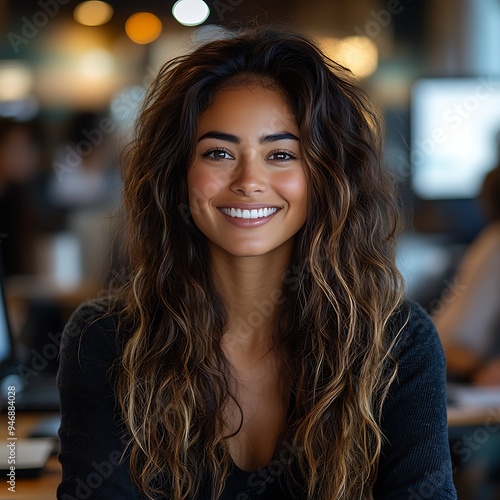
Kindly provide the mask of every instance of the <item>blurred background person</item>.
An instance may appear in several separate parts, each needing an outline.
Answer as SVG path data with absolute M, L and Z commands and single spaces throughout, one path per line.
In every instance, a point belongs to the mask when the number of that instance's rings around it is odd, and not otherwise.
M 447 357 L 449 380 L 470 382 L 481 385 L 493 385 L 500 386 L 500 160 L 498 165 L 486 175 L 479 198 L 488 223 L 469 247 L 460 264 L 456 275 L 450 284 L 454 289 L 448 300 L 442 299 L 433 314 L 433 319 L 440 334 Z
M 40 129 L 36 121 L 20 122 L 10 118 L 0 118 L 0 240 L 4 271 L 6 275 L 34 273 L 34 246 L 37 235 L 41 232 L 45 221 L 41 185 L 42 137 Z
M 69 126 L 69 135 L 56 151 L 53 166 L 54 174 L 50 178 L 48 185 L 48 196 L 54 209 L 61 213 L 64 221 L 63 230 L 75 239 L 80 265 L 79 275 L 82 281 L 91 282 L 94 289 L 104 286 L 109 275 L 111 263 L 111 255 L 115 233 L 115 220 L 114 216 L 119 204 L 121 193 L 121 179 L 113 145 L 115 126 L 111 119 L 99 112 L 80 112 L 75 115 Z

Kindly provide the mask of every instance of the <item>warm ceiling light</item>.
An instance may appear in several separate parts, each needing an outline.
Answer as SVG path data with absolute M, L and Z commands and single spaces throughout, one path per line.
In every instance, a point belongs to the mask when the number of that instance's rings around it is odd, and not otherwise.
M 178 0 L 174 5 L 172 9 L 172 14 L 179 23 L 188 26 L 195 26 L 204 22 L 208 17 L 210 13 L 210 10 L 207 4 L 202 0 Z
M 114 63 L 112 55 L 105 50 L 101 49 L 87 51 L 79 57 L 77 61 L 77 67 L 79 76 L 88 80 L 98 81 L 112 76 L 114 67 Z
M 33 75 L 31 69 L 26 64 L 15 61 L 7 61 L 5 62 L 0 62 L 0 101 L 14 101 L 23 99 L 29 96 L 33 85 Z
M 95 1 L 85 1 L 76 6 L 73 13 L 74 19 L 80 24 L 88 26 L 98 26 L 107 23 L 111 18 L 113 14 L 113 8 L 107 3 L 103 1 Z
M 336 62 L 349 69 L 355 78 L 366 78 L 376 71 L 378 64 L 378 51 L 377 47 L 373 41 L 367 37 L 359 36 L 353 36 L 340 39 L 334 39 L 330 38 L 324 39 L 321 44 L 322 48 L 326 55 Z
M 145 12 L 140 12 L 133 15 L 126 20 L 125 31 L 131 40 L 138 44 L 148 44 L 155 40 L 160 34 L 162 30 L 162 24 L 159 18 L 153 14 Z

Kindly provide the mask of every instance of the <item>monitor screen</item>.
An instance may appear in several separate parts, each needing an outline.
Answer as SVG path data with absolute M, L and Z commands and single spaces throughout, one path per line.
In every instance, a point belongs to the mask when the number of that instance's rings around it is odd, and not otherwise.
M 420 79 L 413 85 L 411 95 L 411 145 L 410 160 L 412 167 L 412 189 L 418 197 L 429 200 L 464 199 L 477 197 L 485 174 L 498 164 L 498 135 L 500 131 L 500 79 L 489 76 L 478 77 L 430 78 Z
M 12 349 L 11 340 L 9 332 L 9 326 L 3 293 L 1 279 L 0 275 L 0 367 L 2 363 L 10 358 L 12 354 Z

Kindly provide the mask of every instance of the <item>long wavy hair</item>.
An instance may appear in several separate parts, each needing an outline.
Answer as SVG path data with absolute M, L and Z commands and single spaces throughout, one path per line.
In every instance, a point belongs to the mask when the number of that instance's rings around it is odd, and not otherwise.
M 269 27 L 242 30 L 228 38 L 209 42 L 163 66 L 151 85 L 138 119 L 135 138 L 127 152 L 124 173 L 124 207 L 126 211 L 130 276 L 117 295 L 128 326 L 118 367 L 117 395 L 128 432 L 131 476 L 136 486 L 148 499 L 163 494 L 175 499 L 194 499 L 206 480 L 212 487 L 212 500 L 219 498 L 232 468 L 222 410 L 231 398 L 231 367 L 220 345 L 228 319 L 222 296 L 215 284 L 206 238 L 191 220 L 188 203 L 187 172 L 193 160 L 199 115 L 210 106 L 217 91 L 236 81 L 269 82 L 285 96 L 299 126 L 301 155 L 309 178 L 310 202 L 307 221 L 294 237 L 291 261 L 282 285 L 284 301 L 277 314 L 274 341 L 285 360 L 284 375 L 293 399 L 281 440 L 296 452 L 279 479 L 288 491 L 300 491 L 300 498 L 332 500 L 370 497 L 383 441 L 380 424 L 381 408 L 397 369 L 390 353 L 396 339 L 392 320 L 402 303 L 402 282 L 394 260 L 399 210 L 392 181 L 381 165 L 379 120 L 362 92 L 353 82 L 347 70 L 325 56 L 314 42 L 302 34 Z

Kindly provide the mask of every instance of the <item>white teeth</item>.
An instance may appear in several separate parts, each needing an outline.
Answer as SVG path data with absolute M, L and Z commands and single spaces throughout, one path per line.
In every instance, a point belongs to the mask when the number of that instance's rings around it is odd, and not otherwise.
M 255 219 L 267 217 L 274 213 L 279 209 L 276 207 L 265 208 L 248 210 L 247 209 L 224 208 L 220 209 L 227 215 L 231 217 L 237 218 L 250 219 Z

